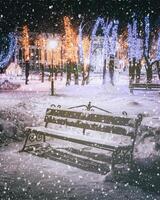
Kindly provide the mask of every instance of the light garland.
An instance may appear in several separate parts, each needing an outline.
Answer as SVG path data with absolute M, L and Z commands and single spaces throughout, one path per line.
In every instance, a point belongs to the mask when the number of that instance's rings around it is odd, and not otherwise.
M 142 60 L 143 54 L 143 50 L 141 42 L 141 39 L 137 39 L 136 44 L 136 49 L 137 47 L 135 54 L 136 61 L 140 60 L 141 58 Z
M 133 24 L 132 35 L 132 43 L 133 53 L 133 57 L 137 59 L 137 55 L 139 50 L 137 46 L 137 40 L 138 42 L 137 37 L 137 20 L 133 20 Z
M 98 17 L 94 26 L 93 29 L 91 37 L 91 41 L 90 54 L 90 64 L 91 66 L 92 56 L 93 56 L 94 40 L 95 39 L 97 30 L 100 24 L 102 27 L 104 36 L 103 47 L 103 59 L 107 59 L 105 58 L 108 57 L 108 55 L 113 56 L 115 56 L 116 52 L 116 45 L 118 33 L 118 27 L 119 21 L 115 21 L 113 27 L 113 23 L 112 21 L 108 24 L 107 22 L 105 23 L 103 18 Z M 109 37 L 109 34 L 111 30 L 111 37 Z
M 137 24 L 137 20 L 134 19 L 133 22 L 133 26 L 130 24 L 128 24 L 128 56 L 129 60 L 133 60 L 131 59 L 135 58 L 137 62 L 139 60 L 142 58 L 143 54 L 142 46 L 141 41 L 140 37 L 139 39 L 138 37 Z
M 115 56 L 116 50 L 116 46 L 118 31 L 118 27 L 119 21 L 115 21 L 114 26 L 112 28 L 112 33 L 110 41 L 110 54 L 109 52 L 110 56 Z
M 82 24 L 80 24 L 79 29 L 78 41 L 79 53 L 80 62 L 83 66 L 84 62 L 84 58 L 83 47 L 83 35 L 82 30 L 83 32 Z
M 23 26 L 22 35 L 22 39 L 21 43 L 22 41 L 22 46 L 24 50 L 24 59 L 25 61 L 29 60 L 30 55 L 29 50 L 29 30 L 27 25 L 25 25 L 26 26 Z
M 5 68 L 13 56 L 14 53 L 17 45 L 16 38 L 14 34 L 13 33 L 9 33 L 8 37 L 9 39 L 9 46 L 8 53 L 3 60 L 0 61 L 0 67 L 1 69 Z
M 129 23 L 128 25 L 128 57 L 130 61 L 133 57 L 132 48 L 132 27 Z
M 109 33 L 113 24 L 112 20 L 109 24 L 107 22 L 106 24 L 103 28 L 104 37 L 103 48 L 103 54 L 105 60 L 107 56 L 108 58 L 109 52 Z
M 104 19 L 99 17 L 98 17 L 92 31 L 91 38 L 90 54 L 89 59 L 89 63 L 91 66 L 92 58 L 93 54 L 94 42 L 96 35 L 97 30 L 100 24 L 103 28 L 104 24 Z
M 77 34 L 73 27 L 72 27 L 70 18 L 68 17 L 64 17 L 64 21 L 65 37 L 64 45 L 65 53 L 65 61 L 67 62 L 69 60 L 74 63 L 77 63 L 78 57 L 77 53 L 78 51 L 78 39 Z
M 147 56 L 148 58 L 149 54 L 149 37 L 150 29 L 149 16 L 146 16 L 145 19 L 145 48 L 144 52 L 145 56 Z
M 158 36 L 157 47 L 157 51 L 156 60 L 160 60 L 160 33 L 159 31 Z

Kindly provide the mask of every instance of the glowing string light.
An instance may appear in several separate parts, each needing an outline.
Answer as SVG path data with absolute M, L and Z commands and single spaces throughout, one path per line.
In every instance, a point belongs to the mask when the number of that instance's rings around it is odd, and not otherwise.
M 142 59 L 143 55 L 143 50 L 141 42 L 141 39 L 138 38 L 136 44 L 136 48 L 137 46 L 135 57 L 137 61 L 141 59 Z
M 119 21 L 115 21 L 114 24 L 113 28 L 112 29 L 112 33 L 110 41 L 110 56 L 115 56 L 116 50 L 116 45 L 118 33 L 118 27 Z
M 13 56 L 14 52 L 15 52 L 16 46 L 17 45 L 16 42 L 16 38 L 14 34 L 13 33 L 9 33 L 8 37 L 9 39 L 9 44 L 8 53 L 3 60 L 0 61 L 0 68 L 3 68 L 1 69 L 5 68 Z
M 109 24 L 107 22 L 103 28 L 104 37 L 103 46 L 103 54 L 105 60 L 107 56 L 108 58 L 109 50 L 109 33 L 113 24 L 112 20 Z
M 91 38 L 90 54 L 89 58 L 90 66 L 92 61 L 93 56 L 94 44 L 94 42 L 96 35 L 97 30 L 100 24 L 103 28 L 104 24 L 104 22 L 103 18 L 98 17 L 92 31 Z
M 136 58 L 136 53 L 137 55 L 136 51 L 137 53 L 137 20 L 133 20 L 133 28 L 132 37 L 132 41 L 133 53 L 133 57 Z
M 145 56 L 147 56 L 148 58 L 149 52 L 149 37 L 150 29 L 149 16 L 146 16 L 145 19 L 145 46 L 144 44 L 145 48 L 144 52 Z
M 134 19 L 133 22 L 133 26 L 130 24 L 128 24 L 128 56 L 129 60 L 132 60 L 134 57 L 136 60 L 137 61 L 141 59 L 143 55 L 142 46 L 141 39 L 139 38 L 138 37 L 137 24 L 137 20 Z
M 82 22 L 79 27 L 78 43 L 79 49 L 79 53 L 80 63 L 83 64 L 84 63 L 84 59 L 83 46 L 83 35 L 82 30 L 83 32 L 82 24 Z
M 132 48 L 132 27 L 129 23 L 128 25 L 128 57 L 130 61 L 133 57 Z
M 160 60 L 160 31 L 158 34 L 157 48 L 157 52 L 156 59 L 159 60 Z
M 68 17 L 64 17 L 64 23 L 65 37 L 64 44 L 65 54 L 64 52 L 65 56 L 65 61 L 68 62 L 68 60 L 69 60 L 74 63 L 77 63 L 78 57 L 77 53 L 78 51 L 78 43 L 77 43 L 78 41 L 77 34 L 71 23 L 71 19 Z

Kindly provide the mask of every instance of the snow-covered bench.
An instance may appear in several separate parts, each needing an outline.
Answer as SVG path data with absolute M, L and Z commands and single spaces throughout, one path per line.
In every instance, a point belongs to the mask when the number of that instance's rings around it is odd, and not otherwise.
M 140 114 L 136 117 L 128 117 L 127 114 L 122 114 L 121 116 L 115 115 L 103 109 L 91 105 L 90 101 L 88 106 L 84 105 L 68 108 L 69 109 L 54 106 L 47 109 L 44 121 L 46 126 L 42 127 L 27 127 L 25 131 L 26 137 L 23 147 L 21 151 L 28 151 L 26 150 L 35 144 L 32 142 L 45 142 L 47 136 L 56 139 L 64 140 L 69 142 L 76 143 L 111 152 L 111 161 L 110 166 L 113 171 L 116 164 L 129 164 L 129 167 L 132 167 L 133 156 L 133 152 L 137 133 L 142 120 L 142 115 Z M 127 142 L 122 142 L 122 140 L 119 141 L 114 138 L 120 136 L 128 138 Z M 93 132 L 97 134 L 96 138 L 90 136 L 86 133 L 88 130 Z M 102 139 L 101 140 L 100 136 L 102 134 L 110 136 Z M 74 127 L 69 132 L 66 127 Z M 84 130 L 78 133 L 77 133 L 77 127 L 79 131 L 80 129 Z M 95 109 L 99 109 L 101 112 L 95 112 Z M 85 110 L 80 110 L 81 107 L 85 107 Z M 50 127 L 48 126 L 54 124 L 55 125 Z M 56 127 L 60 125 L 60 129 Z M 73 130 L 76 129 L 76 132 Z M 73 131 L 73 133 L 70 132 Z
M 130 92 L 133 93 L 133 90 L 147 90 L 145 91 L 156 90 L 154 91 L 160 90 L 160 84 L 154 83 L 130 83 L 129 86 Z

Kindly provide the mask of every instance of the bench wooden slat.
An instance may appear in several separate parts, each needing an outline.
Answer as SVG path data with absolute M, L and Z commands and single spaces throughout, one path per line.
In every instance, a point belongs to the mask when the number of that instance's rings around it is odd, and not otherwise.
M 131 145 L 129 144 L 120 144 L 114 143 L 114 145 L 109 142 L 108 141 L 108 145 L 106 140 L 100 140 L 93 138 L 76 134 L 76 138 L 75 135 L 68 134 L 64 133 L 61 131 L 55 130 L 57 131 L 52 131 L 54 130 L 49 128 L 35 127 L 27 127 L 27 130 L 29 130 L 33 132 L 34 133 L 41 133 L 46 135 L 47 136 L 54 137 L 54 138 L 63 140 L 72 142 L 77 143 L 88 146 L 95 147 L 95 148 L 107 150 L 112 151 L 117 148 L 120 147 L 131 148 Z
M 129 86 L 130 92 L 134 93 L 133 92 L 133 90 L 143 90 L 148 91 L 153 90 L 151 91 L 156 91 L 160 90 L 160 84 L 152 83 L 130 83 Z
M 125 117 L 115 116 L 109 115 L 105 115 L 90 113 L 80 112 L 69 110 L 54 109 L 50 108 L 51 109 L 47 109 L 46 116 L 49 115 L 60 117 L 76 119 L 90 121 L 97 122 L 108 123 L 106 124 L 122 125 L 127 126 L 131 118 Z M 45 118 L 45 122 L 47 122 L 47 118 Z
M 131 87 L 140 87 L 153 88 L 160 88 L 160 84 L 148 84 L 138 83 L 134 83 L 129 86 Z
M 83 128 L 90 130 L 104 132 L 112 133 L 115 134 L 128 136 L 133 137 L 134 135 L 133 129 L 131 128 L 123 127 L 114 125 L 98 123 L 82 121 L 83 120 L 76 120 L 72 121 L 64 118 L 54 117 L 56 116 L 47 115 L 45 121 L 47 121 L 49 123 L 53 123 L 63 125 L 74 127 L 80 128 L 84 129 Z

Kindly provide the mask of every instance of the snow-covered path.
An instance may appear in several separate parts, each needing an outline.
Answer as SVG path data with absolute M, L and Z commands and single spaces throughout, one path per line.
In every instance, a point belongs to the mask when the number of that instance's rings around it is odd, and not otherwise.
M 144 192 L 139 188 L 127 184 L 111 182 L 103 182 L 103 176 L 95 173 L 89 172 L 53 161 L 23 153 L 19 154 L 18 151 L 21 147 L 22 143 L 14 144 L 13 143 L 8 146 L 3 148 L 1 146 L 0 157 L 0 181 L 1 199 L 16 199 L 20 200 L 27 199 L 65 199 L 69 200 L 78 199 L 108 199 L 123 200 L 134 199 L 153 199 L 158 200 L 160 197 L 156 195 L 152 195 L 148 192 Z M 27 113 L 30 117 L 34 116 L 35 120 L 29 122 L 29 125 L 42 124 L 46 109 L 52 104 L 65 106 L 66 107 L 75 106 L 83 104 L 87 105 L 90 100 L 94 106 L 95 105 L 111 112 L 121 114 L 123 110 L 130 114 L 144 113 L 143 125 L 145 125 L 158 128 L 160 123 L 160 96 L 158 92 L 151 92 L 137 91 L 134 95 L 130 94 L 127 86 L 128 80 L 125 75 L 121 75 L 116 81 L 116 85 L 114 87 L 108 83 L 105 86 L 101 84 L 102 81 L 97 77 L 92 77 L 89 85 L 85 86 L 78 85 L 80 86 L 73 85 L 66 87 L 64 80 L 62 81 L 58 80 L 55 84 L 56 92 L 56 96 L 50 96 L 50 84 L 47 80 L 43 83 L 37 80 L 30 80 L 29 85 L 25 85 L 23 80 L 13 80 L 16 82 L 20 83 L 21 87 L 15 91 L 0 92 L 0 110 L 11 111 L 9 112 L 23 115 Z M 0 118 L 6 119 L 5 116 L 0 116 Z
M 30 200 L 28 199 L 37 200 L 57 200 L 55 199 L 64 200 L 81 200 L 85 199 L 90 200 L 136 200 L 147 200 L 145 199 L 154 200 L 159 200 L 160 198 L 158 195 L 145 192 L 141 189 L 135 186 L 131 186 L 126 183 L 108 182 L 103 182 L 104 177 L 95 173 L 89 172 L 73 167 L 68 166 L 61 163 L 31 155 L 26 153 L 17 153 L 21 145 L 19 144 L 12 144 L 1 150 L 0 155 L 0 191 L 4 191 L 0 193 L 1 200 L 5 200 L 9 199 L 14 200 Z

